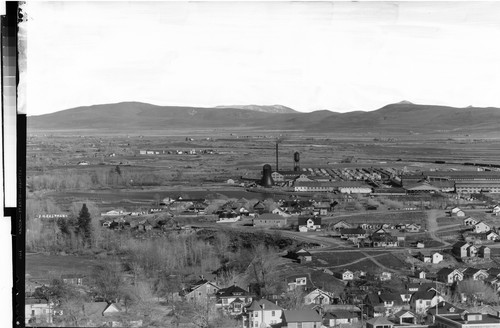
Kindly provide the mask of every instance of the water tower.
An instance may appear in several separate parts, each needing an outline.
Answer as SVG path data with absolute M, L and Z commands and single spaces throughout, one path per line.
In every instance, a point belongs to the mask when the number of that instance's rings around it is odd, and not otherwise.
M 299 152 L 295 152 L 294 155 L 294 171 L 300 171 L 300 154 Z

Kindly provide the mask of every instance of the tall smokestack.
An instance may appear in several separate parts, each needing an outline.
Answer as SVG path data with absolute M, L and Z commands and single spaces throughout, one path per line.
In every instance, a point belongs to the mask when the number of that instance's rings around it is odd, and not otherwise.
M 278 146 L 279 142 L 277 140 L 276 145 L 276 172 L 278 172 Z

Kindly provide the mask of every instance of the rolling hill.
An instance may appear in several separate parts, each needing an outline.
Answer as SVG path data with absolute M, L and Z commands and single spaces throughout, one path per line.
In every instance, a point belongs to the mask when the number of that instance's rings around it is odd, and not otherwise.
M 497 131 L 500 127 L 500 108 L 483 108 L 470 107 L 464 108 L 414 104 L 405 101 L 400 103 L 387 105 L 377 110 L 368 112 L 360 111 L 341 113 L 324 110 L 307 113 L 298 112 L 283 106 L 259 106 L 253 105 L 228 107 L 224 106 L 211 108 L 160 106 L 136 102 L 128 102 L 80 107 L 43 115 L 28 117 L 28 130 L 34 130 L 119 130 L 125 132 L 148 130 L 209 128 L 236 128 L 241 127 L 268 130 L 301 130 L 306 132 L 416 132 L 478 131 L 483 132 Z

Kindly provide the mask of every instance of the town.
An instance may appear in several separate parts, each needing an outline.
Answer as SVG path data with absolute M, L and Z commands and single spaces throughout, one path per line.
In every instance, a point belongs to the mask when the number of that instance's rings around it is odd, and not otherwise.
M 277 161 L 250 169 L 220 171 L 217 181 L 199 181 L 186 170 L 181 174 L 174 168 L 170 184 L 180 184 L 189 173 L 190 185 L 161 190 L 157 187 L 134 189 L 134 183 L 154 185 L 153 181 L 141 180 L 134 162 L 157 163 L 178 156 L 233 157 L 237 150 L 218 149 L 216 137 L 199 138 L 210 146 L 210 151 L 142 151 L 139 147 L 132 156 L 122 153 L 109 143 L 113 155 L 100 158 L 104 166 L 91 164 L 95 155 L 89 154 L 72 164 L 66 184 L 94 184 L 92 192 L 83 195 L 64 192 L 57 177 L 39 171 L 27 182 L 33 196 L 43 190 L 55 200 L 28 198 L 26 302 L 26 325 L 68 326 L 266 327 L 499 327 L 500 292 L 500 232 L 497 219 L 500 214 L 500 171 L 494 165 L 445 161 L 372 161 L 345 157 L 321 166 L 301 163 L 301 157 L 311 156 L 305 151 L 296 151 L 288 158 L 282 158 L 277 144 L 267 156 Z M 77 170 L 87 173 L 95 170 L 89 181 L 74 173 L 83 161 L 91 163 Z M 270 141 L 257 136 L 257 143 Z M 31 153 L 39 151 L 40 143 Z M 182 142 L 194 142 L 191 137 Z

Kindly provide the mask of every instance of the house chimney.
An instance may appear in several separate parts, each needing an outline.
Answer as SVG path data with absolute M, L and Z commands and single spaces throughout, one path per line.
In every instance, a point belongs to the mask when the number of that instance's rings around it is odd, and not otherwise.
M 264 302 L 261 306 L 264 311 L 265 309 L 265 305 Z

